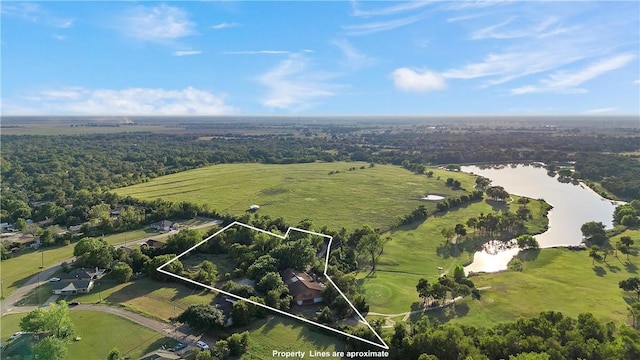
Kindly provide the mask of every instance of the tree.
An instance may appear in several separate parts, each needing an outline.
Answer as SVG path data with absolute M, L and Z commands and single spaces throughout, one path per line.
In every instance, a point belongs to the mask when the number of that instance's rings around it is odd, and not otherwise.
M 581 231 L 583 235 L 586 239 L 589 239 L 596 235 L 606 236 L 604 223 L 600 222 L 590 221 L 591 222 L 584 223 L 581 227 Z
M 454 268 L 453 273 L 454 281 L 460 283 L 464 278 L 465 280 L 466 276 L 463 266 L 459 264 L 457 264 Z
M 69 314 L 69 310 L 66 302 L 62 301 L 58 304 L 52 302 L 49 306 L 49 310 L 43 310 L 40 308 L 35 309 L 22 318 L 20 322 L 20 327 L 24 332 L 46 333 L 58 338 L 63 339 L 72 335 L 74 331 L 74 327 Z
M 601 259 L 601 257 L 599 253 L 600 249 L 599 246 L 595 245 L 594 245 L 590 247 L 589 257 L 593 258 L 592 259 L 592 265 L 594 265 L 595 261 Z
M 467 231 L 464 224 L 459 223 L 455 225 L 454 231 L 457 235 L 464 236 L 466 235 Z
M 234 356 L 238 356 L 244 353 L 248 346 L 248 341 L 249 335 L 248 331 L 241 333 L 237 333 L 233 334 L 226 339 L 228 345 L 229 351 L 229 355 Z
M 27 224 L 24 218 L 20 218 L 16 219 L 14 226 L 16 230 L 20 231 L 24 231 L 26 229 L 27 225 Z
M 620 238 L 620 242 L 623 246 L 623 248 L 621 249 L 626 255 L 628 261 L 629 259 L 630 248 L 634 243 L 630 236 L 623 236 Z
M 638 277 L 632 277 L 627 279 L 619 282 L 619 286 L 622 290 L 631 292 L 635 292 L 637 296 L 637 300 L 640 301 L 640 278 Z
M 1 255 L 0 259 L 3 260 L 5 260 L 10 258 L 10 254 L 9 252 L 4 245 L 5 244 L 0 244 L 0 249 Z
M 67 359 L 67 349 L 64 342 L 60 339 L 53 336 L 49 336 L 41 340 L 32 347 L 32 352 L 34 360 L 63 360 Z
M 442 236 L 446 239 L 445 240 L 447 244 L 451 239 L 455 233 L 455 230 L 452 228 L 443 228 L 441 232 Z
M 233 320 L 233 324 L 239 326 L 247 325 L 253 320 L 250 313 L 248 303 L 245 301 L 238 301 L 233 304 L 232 313 L 231 315 Z
M 516 239 L 518 246 L 521 249 L 537 249 L 539 248 L 539 244 L 535 238 L 532 235 L 528 234 L 519 235 Z
M 334 321 L 332 312 L 330 308 L 326 306 L 319 312 L 321 313 L 317 315 L 317 321 L 323 324 L 329 324 L 333 322 Z
M 157 280 L 164 281 L 168 280 L 168 276 L 160 272 L 156 269 L 176 257 L 176 254 L 166 254 L 164 255 L 156 256 L 148 263 L 147 268 L 147 272 L 153 277 Z M 177 258 L 170 263 L 162 269 L 171 273 L 180 275 L 184 269 L 183 265 Z
M 177 318 L 178 322 L 186 323 L 190 326 L 197 329 L 218 329 L 224 327 L 225 319 L 223 313 L 213 305 L 203 304 L 194 304 L 196 305 L 191 305 L 181 314 Z
M 429 289 L 430 291 L 430 284 L 429 284 L 427 279 L 421 278 L 416 286 L 416 290 L 418 293 L 419 297 L 424 299 L 422 304 L 425 304 L 430 294 Z
M 133 274 L 133 271 L 131 267 L 126 263 L 122 262 L 118 262 L 114 267 L 112 271 L 114 277 L 118 282 L 123 283 L 128 282 Z
M 184 229 L 176 234 L 170 235 L 167 241 L 166 246 L 169 251 L 173 253 L 179 254 L 189 249 L 194 246 L 200 241 L 202 240 L 202 236 L 200 232 L 196 229 Z
M 281 277 L 278 273 L 274 272 L 268 272 L 257 282 L 255 289 L 264 294 L 265 294 L 272 290 L 282 289 L 283 287 L 286 288 L 283 281 Z
M 377 261 L 379 257 L 382 253 L 384 248 L 384 244 L 385 240 L 378 235 L 380 234 L 374 233 L 363 236 L 360 240 L 357 245 L 357 251 L 361 253 L 366 253 L 371 261 L 372 270 L 374 272 Z
M 117 348 L 115 347 L 111 349 L 107 356 L 107 360 L 121 360 L 122 358 L 120 350 Z

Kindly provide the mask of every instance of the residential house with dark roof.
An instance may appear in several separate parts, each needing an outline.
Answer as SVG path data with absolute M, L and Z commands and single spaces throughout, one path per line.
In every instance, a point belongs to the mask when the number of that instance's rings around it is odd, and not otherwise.
M 289 268 L 279 272 L 282 278 L 284 283 L 289 289 L 289 293 L 293 298 L 297 305 L 313 304 L 318 303 L 323 301 L 322 293 L 326 288 L 324 284 L 318 281 L 316 276 L 312 276 L 304 272 L 299 272 Z
M 74 270 L 69 273 L 61 275 L 60 281 L 53 284 L 52 292 L 56 295 L 72 295 L 80 293 L 87 293 L 91 291 L 94 285 L 94 281 L 101 278 L 107 270 L 98 268 L 92 269 L 79 268 Z
M 154 223 L 150 226 L 154 229 L 160 231 L 169 231 L 175 228 L 175 223 L 169 220 L 162 220 L 162 221 Z

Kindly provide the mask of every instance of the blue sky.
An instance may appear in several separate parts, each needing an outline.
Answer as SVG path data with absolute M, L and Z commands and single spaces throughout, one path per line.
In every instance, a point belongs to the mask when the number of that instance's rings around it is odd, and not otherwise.
M 191 115 L 260 114 L 264 115 L 347 114 L 465 115 L 478 114 L 640 114 L 640 1 L 577 2 L 497 1 L 452 1 L 388 2 L 374 1 L 290 2 L 245 1 L 203 2 L 168 1 L 68 2 L 1 2 L 2 37 L 1 94 L 3 115 Z

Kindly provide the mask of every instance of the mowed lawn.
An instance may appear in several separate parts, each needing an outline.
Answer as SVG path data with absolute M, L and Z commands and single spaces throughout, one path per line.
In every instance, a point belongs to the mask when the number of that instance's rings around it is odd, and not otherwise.
M 161 198 L 172 201 L 187 201 L 205 204 L 222 213 L 243 214 L 253 203 L 261 206 L 259 213 L 281 218 L 293 225 L 308 217 L 319 227 L 326 226 L 337 229 L 341 227 L 352 229 L 368 224 L 376 228 L 387 229 L 401 216 L 408 214 L 422 203 L 432 210 L 436 203 L 419 200 L 428 193 L 457 196 L 467 193 L 462 190 L 454 190 L 444 185 L 448 176 L 459 180 L 464 188 L 472 191 L 475 179 L 471 175 L 434 169 L 434 176 L 417 175 L 401 167 L 389 165 L 376 165 L 370 169 L 368 162 L 336 162 L 280 165 L 252 164 L 223 164 L 182 172 L 153 179 L 149 182 L 115 190 L 119 195 L 147 199 Z M 340 173 L 328 175 L 336 170 Z
M 167 340 L 163 335 L 131 321 L 112 314 L 94 311 L 71 311 L 71 318 L 76 328 L 76 335 L 83 340 L 68 343 L 68 359 L 97 360 L 105 359 L 108 353 L 112 348 L 117 347 L 124 355 L 131 356 L 132 359 L 136 359 L 148 352 L 158 349 Z M 19 320 L 27 314 L 10 314 L 1 317 L 2 327 L 1 332 L 2 340 L 6 340 L 11 334 L 19 330 Z
M 146 277 L 122 284 L 103 282 L 95 286 L 91 293 L 67 298 L 67 301 L 77 300 L 84 304 L 97 303 L 103 301 L 121 305 L 129 309 L 156 319 L 167 321 L 172 317 L 181 313 L 191 304 L 210 304 L 215 296 L 215 292 L 204 291 L 200 288 L 195 288 L 173 282 L 159 282 Z
M 289 352 L 304 351 L 307 358 L 309 350 L 324 351 L 328 352 L 339 351 L 345 351 L 344 336 L 336 333 L 324 332 L 320 332 L 318 328 L 312 325 L 303 323 L 294 319 L 285 318 L 280 316 L 269 316 L 267 319 L 254 322 L 249 330 L 250 336 L 250 342 L 248 350 L 240 359 L 274 359 L 272 352 L 274 350 Z
M 370 306 L 370 311 L 387 314 L 395 314 L 410 311 L 413 304 L 422 300 L 418 298 L 415 286 L 421 277 L 433 282 L 443 273 L 449 273 L 457 264 L 466 265 L 473 261 L 473 253 L 462 251 L 455 255 L 444 249 L 445 240 L 441 233 L 443 228 L 452 228 L 458 223 L 465 223 L 468 218 L 475 217 L 482 213 L 507 210 L 514 212 L 517 208 L 517 197 L 513 195 L 514 201 L 507 204 L 488 201 L 474 202 L 450 211 L 430 217 L 422 223 L 404 226 L 387 233 L 392 239 L 385 246 L 374 273 L 365 271 L 358 274 L 362 289 Z M 528 206 L 532 209 L 533 218 L 527 225 L 529 231 L 535 233 L 541 231 L 548 223 L 541 213 L 544 208 L 544 203 L 533 199 Z

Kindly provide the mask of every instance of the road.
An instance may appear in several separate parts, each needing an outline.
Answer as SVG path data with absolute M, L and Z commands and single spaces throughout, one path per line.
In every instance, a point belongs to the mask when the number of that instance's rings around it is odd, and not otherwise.
M 19 288 L 6 298 L 0 301 L 0 316 L 13 310 L 15 303 L 35 289 L 38 283 L 46 282 L 53 274 L 60 270 L 60 265 L 64 262 L 71 263 L 75 260 L 75 256 L 57 263 L 35 275 L 27 281 Z M 178 232 L 179 231 L 173 230 L 172 231 L 144 238 L 139 240 L 126 242 L 127 247 L 133 244 L 141 244 L 149 239 L 160 240 Z M 204 228 L 220 224 L 221 220 L 213 220 L 191 228 L 196 229 Z M 123 243 L 113 245 L 117 247 L 126 243 Z

